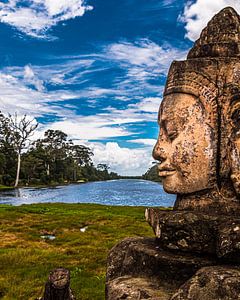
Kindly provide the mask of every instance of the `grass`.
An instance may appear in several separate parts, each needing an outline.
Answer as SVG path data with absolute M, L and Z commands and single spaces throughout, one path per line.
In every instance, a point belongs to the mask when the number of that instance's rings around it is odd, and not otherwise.
M 14 187 L 10 186 L 0 185 L 0 190 L 5 190 L 14 189 Z
M 16 207 L 5 205 L 0 205 L 0 264 L 1 268 L 0 277 L 0 299 L 6 300 L 35 299 L 43 294 L 44 286 L 50 270 L 60 266 L 71 270 L 71 286 L 77 299 L 86 300 L 104 300 L 104 290 L 107 255 L 112 246 L 122 239 L 129 236 L 153 236 L 152 230 L 145 220 L 143 207 L 125 207 L 107 206 L 92 204 L 56 204 L 44 204 L 24 205 Z M 55 240 L 45 240 L 40 237 L 44 234 L 52 234 L 56 236 Z M 85 232 L 79 231 L 83 226 L 88 226 Z

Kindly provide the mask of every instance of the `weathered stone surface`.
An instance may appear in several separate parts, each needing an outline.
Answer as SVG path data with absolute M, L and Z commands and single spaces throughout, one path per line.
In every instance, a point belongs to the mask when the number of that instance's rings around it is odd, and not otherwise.
M 238 14 L 231 8 L 226 8 L 213 18 L 203 32 L 200 38 L 195 44 L 186 61 L 174 61 L 170 68 L 162 102 L 159 113 L 160 134 L 153 152 L 154 158 L 160 161 L 159 168 L 159 174 L 162 178 L 164 188 L 166 192 L 177 194 L 177 200 L 174 206 L 175 210 L 190 210 L 208 213 L 231 214 L 239 215 L 240 209 L 239 201 L 240 187 L 240 144 L 239 125 L 240 103 L 240 63 L 239 59 L 240 47 L 240 20 Z
M 233 216 L 213 215 L 196 212 L 182 211 L 164 211 L 153 208 L 148 208 L 145 213 L 146 219 L 149 223 L 158 239 L 159 244 L 163 249 L 167 249 L 171 251 L 180 251 L 184 252 L 210 254 L 216 256 L 220 263 L 226 262 L 231 263 L 240 264 L 240 219 Z
M 202 299 L 211 300 L 235 300 L 240 299 L 240 269 L 228 267 L 213 266 L 215 267 L 209 267 L 203 268 L 197 272 L 195 276 L 194 276 L 182 286 L 181 286 L 177 292 L 170 300 L 188 300 L 186 299 L 195 300 L 204 300 Z
M 231 219 L 226 222 L 220 225 L 219 228 L 217 239 L 216 251 L 218 256 L 219 257 L 231 262 L 238 264 L 240 263 L 240 220 L 237 220 Z
M 45 285 L 44 295 L 42 299 L 45 300 L 73 300 L 75 299 L 70 288 L 70 274 L 69 270 L 62 268 L 58 268 L 51 271 L 48 280 Z
M 158 209 L 150 208 L 147 209 L 145 214 L 147 220 L 154 231 L 162 248 L 178 251 L 198 253 L 215 254 L 216 252 L 217 234 L 218 224 L 223 222 L 220 217 L 196 212 L 180 211 L 163 211 Z
M 136 277 L 126 276 L 122 276 L 124 277 L 119 277 L 107 283 L 106 288 L 106 298 L 110 300 L 118 300 L 122 299 L 135 300 L 141 300 L 145 299 L 154 300 L 169 300 L 172 295 L 177 288 L 171 284 L 171 285 L 164 283 L 162 285 L 157 280 L 153 278 Z
M 198 256 L 194 256 L 184 253 L 174 253 L 162 250 L 155 239 L 147 238 L 132 238 L 130 239 L 125 239 L 114 247 L 109 253 L 107 271 L 107 282 L 108 282 L 118 277 L 127 276 L 125 275 L 132 276 L 153 277 L 166 282 L 179 282 L 180 284 L 191 277 L 197 270 L 204 266 L 209 266 L 217 263 L 214 259 Z
M 233 8 L 229 7 L 223 10 L 212 18 L 205 29 L 202 32 L 199 40 L 197 40 L 194 47 L 190 51 L 188 55 L 188 59 L 194 58 L 207 57 L 240 57 L 240 20 L 239 16 Z

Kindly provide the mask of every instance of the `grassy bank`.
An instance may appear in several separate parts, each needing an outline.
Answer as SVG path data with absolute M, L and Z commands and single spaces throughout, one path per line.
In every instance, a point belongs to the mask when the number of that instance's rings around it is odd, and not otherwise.
M 50 270 L 57 267 L 65 267 L 71 271 L 71 286 L 77 298 L 83 300 L 104 300 L 104 290 L 106 259 L 109 249 L 120 240 L 128 236 L 153 236 L 152 231 L 144 219 L 144 207 L 117 207 L 88 204 L 37 204 L 35 205 L 25 205 L 14 207 L 0 204 L 0 264 L 1 268 L 0 279 L 0 298 L 6 300 L 35 299 L 42 295 L 45 282 Z M 55 240 L 49 240 L 41 238 L 45 234 L 55 234 Z M 80 229 L 85 227 L 86 231 L 82 233 Z
M 15 188 L 11 186 L 0 185 L 0 190 L 10 190 Z

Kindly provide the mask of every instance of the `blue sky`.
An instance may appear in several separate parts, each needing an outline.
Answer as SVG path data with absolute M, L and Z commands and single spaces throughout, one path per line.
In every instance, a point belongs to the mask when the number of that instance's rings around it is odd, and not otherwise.
M 94 153 L 94 163 L 107 163 L 113 171 L 126 175 L 142 175 L 152 164 L 151 152 L 158 133 L 157 114 L 168 69 L 172 60 L 180 60 L 185 58 L 187 52 L 210 18 L 222 8 L 229 5 L 240 11 L 239 0 L 197 0 L 193 1 L 175 0 L 90 0 L 86 1 L 78 0 L 1 0 L 0 5 L 0 37 L 1 41 L 0 80 L 0 98 L 1 110 L 6 113 L 28 114 L 40 123 L 36 137 L 40 137 L 46 129 L 59 129 L 65 132 L 77 143 L 82 143 L 92 148 Z

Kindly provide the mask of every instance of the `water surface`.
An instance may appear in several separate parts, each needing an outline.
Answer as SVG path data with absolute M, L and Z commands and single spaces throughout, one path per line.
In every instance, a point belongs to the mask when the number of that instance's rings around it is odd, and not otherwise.
M 65 186 L 60 186 L 52 188 L 21 188 L 14 190 L 0 191 L 0 204 L 9 204 L 16 205 L 38 203 L 58 202 L 71 203 L 95 203 L 109 205 L 149 206 L 162 206 L 167 207 L 172 206 L 177 196 L 168 194 L 164 192 L 161 184 L 144 180 L 124 179 L 122 180 L 114 180 L 108 181 L 92 182 L 81 184 L 73 184 Z

